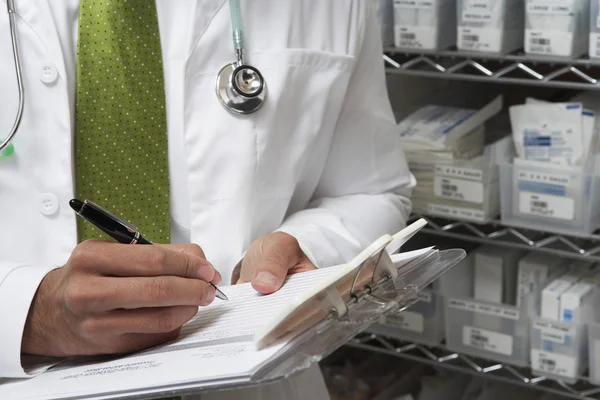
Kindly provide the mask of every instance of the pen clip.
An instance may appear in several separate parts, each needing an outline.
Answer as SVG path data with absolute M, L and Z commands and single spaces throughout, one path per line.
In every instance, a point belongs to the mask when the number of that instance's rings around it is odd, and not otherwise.
M 139 233 L 134 225 L 125 221 L 106 210 L 94 203 L 88 200 L 83 200 L 83 206 L 81 210 L 82 215 L 85 207 L 89 207 L 105 215 L 109 218 L 125 227 L 130 233 L 134 233 L 139 235 Z

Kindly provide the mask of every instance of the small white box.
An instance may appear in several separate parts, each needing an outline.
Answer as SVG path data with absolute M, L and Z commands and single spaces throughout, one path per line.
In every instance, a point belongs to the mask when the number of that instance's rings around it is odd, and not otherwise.
M 532 252 L 519 261 L 519 272 L 517 280 L 517 291 L 516 306 L 519 307 L 523 305 L 525 300 L 529 294 L 534 292 L 549 279 L 549 277 L 559 271 L 560 265 L 565 263 L 562 258 L 546 254 L 536 252 Z
M 560 305 L 560 301 L 561 295 L 572 287 L 578 280 L 577 276 L 569 274 L 566 274 L 553 281 L 542 291 L 541 306 L 541 318 L 553 321 L 559 321 Z
M 458 0 L 457 7 L 457 19 L 458 23 L 457 34 L 457 47 L 462 50 L 498 53 L 507 53 L 522 48 L 523 44 L 524 14 L 524 0 Z
M 401 48 L 432 50 L 440 50 L 456 45 L 456 15 L 454 11 L 456 7 L 456 0 L 394 0 L 394 42 L 396 47 Z
M 580 320 L 581 316 L 576 317 L 581 310 L 585 308 L 584 302 L 590 301 L 596 288 L 593 284 L 584 282 L 578 282 L 560 296 L 560 322 L 574 322 L 575 319 Z
M 526 11 L 525 50 L 527 54 L 535 54 L 572 57 L 578 57 L 588 52 L 590 13 L 590 5 L 589 0 L 527 0 Z

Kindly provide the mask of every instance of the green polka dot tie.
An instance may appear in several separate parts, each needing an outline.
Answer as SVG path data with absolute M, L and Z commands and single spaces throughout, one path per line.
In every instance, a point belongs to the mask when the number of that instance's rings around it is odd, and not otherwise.
M 170 243 L 168 156 L 164 79 L 160 38 L 155 0 L 81 0 L 78 39 L 77 92 L 76 109 L 76 191 L 79 199 L 89 199 L 135 225 L 149 239 L 158 243 Z M 79 219 L 78 224 L 79 237 L 81 241 L 92 238 L 106 238 L 94 226 Z

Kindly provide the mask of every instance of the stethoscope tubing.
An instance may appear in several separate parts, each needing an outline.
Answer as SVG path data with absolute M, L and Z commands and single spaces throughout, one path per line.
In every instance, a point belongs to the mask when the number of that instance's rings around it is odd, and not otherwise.
M 16 16 L 14 0 L 7 0 L 8 13 L 11 35 L 11 39 L 13 50 L 13 55 L 17 79 L 19 97 L 18 108 L 14 124 L 9 134 L 0 144 L 0 152 L 9 146 L 16 134 L 18 130 L 22 120 L 25 104 L 25 92 L 22 71 L 18 40 L 18 35 L 16 27 Z

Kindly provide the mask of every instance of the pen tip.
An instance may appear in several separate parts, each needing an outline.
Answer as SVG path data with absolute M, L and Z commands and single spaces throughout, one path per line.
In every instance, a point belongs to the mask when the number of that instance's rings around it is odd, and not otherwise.
M 69 203 L 70 207 L 76 212 L 80 212 L 84 205 L 84 202 L 81 201 L 76 199 L 72 199 Z

